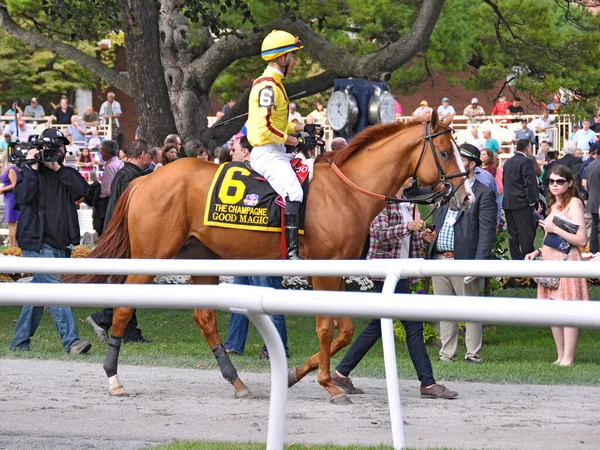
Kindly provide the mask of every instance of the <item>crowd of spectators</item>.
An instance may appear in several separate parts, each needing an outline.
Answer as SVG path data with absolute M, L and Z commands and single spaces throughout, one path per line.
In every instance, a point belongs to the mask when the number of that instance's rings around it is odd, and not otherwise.
M 3 131 L 3 137 L 6 142 L 14 141 L 27 142 L 30 136 L 37 133 L 35 129 L 47 126 L 60 126 L 69 143 L 66 147 L 65 164 L 69 167 L 78 169 L 86 177 L 93 169 L 101 172 L 104 163 L 99 150 L 105 136 L 100 133 L 99 127 L 103 125 L 103 130 L 110 120 L 112 127 L 112 135 L 117 142 L 122 142 L 122 138 L 119 134 L 119 119 L 122 113 L 121 106 L 116 100 L 114 92 L 109 92 L 98 113 L 91 106 L 87 106 L 81 116 L 77 115 L 74 107 L 69 104 L 68 96 L 61 96 L 57 105 L 52 104 L 51 113 L 47 116 L 44 108 L 35 97 L 31 99 L 29 104 L 22 110 L 18 103 L 13 103 L 9 109 L 5 112 L 5 116 L 15 116 L 15 120 L 9 120 Z
M 598 137 L 600 130 L 600 113 L 573 126 L 574 130 L 564 145 L 561 159 L 553 147 L 554 114 L 564 107 L 558 95 L 543 110 L 540 116 L 530 123 L 526 117 L 494 119 L 494 123 L 515 123 L 514 140 L 517 151 L 500 167 L 501 146 L 490 130 L 477 127 L 487 114 L 476 97 L 462 110 L 471 127 L 459 150 L 474 192 L 474 206 L 462 215 L 445 206 L 434 212 L 432 226 L 420 220 L 412 204 L 390 205 L 371 224 L 369 258 L 409 257 L 426 252 L 427 257 L 435 259 L 489 259 L 498 231 L 506 220 L 510 255 L 513 260 L 542 258 L 556 261 L 564 257 L 545 245 L 540 250 L 533 247 L 538 226 L 547 234 L 557 233 L 574 247 L 565 259 L 581 260 L 580 249 L 587 241 L 583 196 L 587 198 L 587 213 L 590 218 L 590 251 L 600 252 L 600 161 Z M 90 182 L 92 172 L 101 172 L 100 193 L 94 205 L 94 226 L 99 236 L 105 230 L 117 200 L 130 181 L 153 172 L 185 156 L 181 137 L 174 134 L 166 137 L 162 147 L 149 148 L 144 141 L 137 139 L 123 152 L 113 140 L 103 139 L 97 128 L 111 118 L 113 136 L 118 136 L 121 107 L 111 92 L 97 113 L 89 106 L 80 118 L 63 96 L 47 121 L 65 126 L 63 165 Z M 0 145 L 1 193 L 5 196 L 10 245 L 16 245 L 22 235 L 26 251 L 31 249 L 29 231 L 18 229 L 19 215 L 13 204 L 26 204 L 22 189 L 30 183 L 33 169 L 50 180 L 62 168 L 45 164 L 36 169 L 28 167 L 21 171 L 9 163 L 6 150 L 8 142 L 18 134 L 22 140 L 33 132 L 21 117 L 44 119 L 44 109 L 34 97 L 24 111 L 14 104 L 17 117 L 4 130 Z M 439 398 L 453 398 L 459 394 L 435 383 L 428 354 L 421 349 L 423 331 L 421 322 L 403 322 L 412 360 L 421 382 L 421 395 Z M 348 376 L 380 336 L 379 322 L 375 319 L 365 329 L 332 374 L 335 383 L 349 393 L 360 393 Z M 252 149 L 244 133 L 238 133 L 225 145 L 211 150 L 200 146 L 190 153 L 195 158 L 214 163 L 248 162 Z M 433 287 L 435 294 L 456 295 L 479 295 L 481 280 L 466 280 L 461 277 L 433 277 Z M 572 328 L 552 328 L 558 357 L 555 363 L 565 367 L 574 363 L 578 331 Z M 560 300 L 587 300 L 587 287 L 582 280 L 563 279 L 559 289 L 552 291 L 540 285 L 538 297 Z M 29 341 L 24 334 L 35 332 L 41 311 L 23 308 L 10 348 L 14 350 L 29 350 Z M 439 322 L 441 345 L 439 360 L 451 363 L 457 361 L 458 335 L 457 322 Z M 482 364 L 482 324 L 466 323 L 465 343 L 467 350 L 463 360 L 469 364 Z M 243 316 L 232 314 L 226 348 L 229 353 L 243 354 L 249 321 Z M 89 342 L 81 342 L 66 310 L 52 312 L 55 321 L 66 320 L 70 330 L 61 336 L 66 350 L 72 353 L 86 353 Z M 86 319 L 100 339 L 107 342 L 112 319 L 112 309 L 105 309 Z M 326 124 L 327 112 L 322 103 L 316 102 L 315 108 L 304 118 L 290 102 L 289 121 Z M 517 96 L 511 102 L 501 93 L 491 113 L 495 116 L 518 116 L 525 113 Z M 557 214 L 565 215 L 581 227 L 576 236 L 563 235 L 551 221 Z M 281 288 L 281 279 L 277 277 L 238 277 L 234 283 Z M 448 97 L 443 97 L 437 111 L 442 120 L 450 124 L 457 114 Z M 134 315 L 124 339 L 145 342 Z M 273 321 L 288 351 L 285 317 L 273 316 Z M 429 117 L 433 110 L 425 99 L 411 115 L 420 119 Z M 341 137 L 331 141 L 332 151 L 343 149 L 347 142 Z M 40 248 L 62 258 L 51 240 Z M 396 292 L 408 292 L 408 280 L 400 280 Z M 222 115 L 227 114 L 236 105 L 233 101 L 223 106 Z M 269 358 L 264 347 L 260 357 Z M 61 207 L 71 216 L 70 208 Z M 396 195 L 404 196 L 403 188 Z

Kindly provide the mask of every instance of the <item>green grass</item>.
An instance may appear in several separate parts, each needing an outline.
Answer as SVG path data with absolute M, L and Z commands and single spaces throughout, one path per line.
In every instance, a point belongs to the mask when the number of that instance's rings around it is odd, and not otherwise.
M 569 368 L 556 367 L 550 364 L 555 359 L 554 344 L 548 327 L 486 326 L 484 330 L 484 344 L 482 353 L 485 363 L 478 366 L 465 365 L 460 359 L 464 354 L 464 348 L 459 348 L 459 361 L 455 363 L 438 362 L 436 347 L 428 347 L 436 378 L 441 381 L 461 380 L 465 381 L 548 384 L 599 385 L 600 330 L 582 330 L 578 348 L 577 364 Z M 188 310 L 139 310 L 138 318 L 145 335 L 154 341 L 149 344 L 127 344 L 122 347 L 120 362 L 124 364 L 165 366 L 185 368 L 218 369 L 210 350 Z M 93 346 L 89 354 L 75 358 L 64 352 L 49 314 L 44 314 L 40 327 L 31 341 L 32 352 L 9 352 L 7 348 L 19 313 L 20 307 L 0 307 L 0 357 L 89 361 L 101 364 L 107 348 L 100 344 L 90 328 L 82 322 L 94 309 L 74 308 L 81 337 L 92 341 Z M 290 365 L 299 366 L 319 348 L 315 330 L 315 319 L 310 317 L 287 316 Z M 231 357 L 240 372 L 266 372 L 270 370 L 268 362 L 257 357 L 263 342 L 255 328 L 251 326 L 244 355 Z M 383 350 L 379 341 L 354 371 L 353 376 L 384 377 Z M 402 379 L 415 379 L 415 374 L 404 343 L 397 344 L 399 374 Z M 535 297 L 535 289 L 511 289 L 498 292 L 500 296 Z M 219 331 L 223 341 L 227 334 L 229 313 L 218 313 Z M 600 287 L 592 285 L 590 292 L 591 299 L 600 299 Z M 368 320 L 355 320 L 356 337 Z M 343 350 L 332 359 L 332 368 L 344 354 Z

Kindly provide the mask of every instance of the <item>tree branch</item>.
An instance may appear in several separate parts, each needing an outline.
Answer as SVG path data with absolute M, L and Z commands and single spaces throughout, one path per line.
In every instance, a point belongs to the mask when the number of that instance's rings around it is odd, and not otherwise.
M 0 4 L 0 26 L 6 33 L 19 40 L 29 45 L 51 51 L 65 58 L 73 61 L 88 69 L 115 87 L 128 95 L 131 95 L 131 85 L 129 79 L 103 64 L 95 58 L 86 54 L 80 50 L 57 40 L 43 35 L 35 31 L 31 31 L 23 28 L 13 21 L 8 12 L 6 4 Z
M 423 0 L 418 15 L 409 32 L 401 39 L 371 55 L 366 55 L 359 58 L 359 74 L 355 75 L 364 78 L 381 80 L 382 76 L 399 68 L 405 64 L 424 47 L 432 33 L 439 19 L 445 0 Z
M 258 54 L 262 40 L 271 29 L 281 29 L 302 37 L 306 53 L 326 67 L 328 74 L 336 74 L 332 77 L 354 77 L 380 80 L 409 61 L 425 45 L 439 18 L 445 0 L 424 0 L 410 32 L 401 39 L 381 49 L 374 54 L 357 57 L 342 50 L 314 31 L 304 22 L 298 19 L 294 22 L 284 19 L 278 19 L 263 26 L 259 33 L 247 33 L 243 37 L 229 36 L 222 38 L 208 49 L 206 53 L 192 63 L 194 77 L 203 89 L 207 91 L 221 71 L 238 59 Z
M 489 5 L 494 11 L 497 16 L 498 20 L 498 24 L 501 23 L 505 26 L 511 37 L 516 41 L 518 41 L 528 46 L 537 50 L 544 51 L 554 52 L 557 50 L 549 47 L 544 47 L 536 45 L 524 39 L 516 33 L 515 33 L 507 19 L 504 17 L 497 4 L 490 0 L 483 0 L 483 2 Z M 495 27 L 497 28 L 497 35 L 499 38 L 499 27 Z
M 333 72 L 327 71 L 313 77 L 303 80 L 287 84 L 285 86 L 288 96 L 292 96 L 300 92 L 305 92 L 302 96 L 297 98 L 303 98 L 325 90 L 329 88 L 333 85 L 333 80 L 338 76 Z M 210 129 L 213 134 L 211 138 L 218 142 L 224 142 L 229 138 L 237 131 L 239 131 L 247 119 L 246 115 L 225 125 Z M 245 113 L 248 111 L 248 101 L 250 89 L 248 89 L 236 99 L 236 103 L 222 120 L 224 121 Z
M 260 48 L 263 38 L 273 29 L 282 29 L 283 25 L 286 21 L 282 19 L 277 19 L 264 26 L 259 32 L 249 32 L 244 34 L 240 37 L 232 35 L 222 37 L 217 41 L 201 56 L 193 61 L 189 67 L 195 79 L 203 91 L 208 92 L 218 75 L 231 64 L 239 59 L 256 55 L 260 53 Z

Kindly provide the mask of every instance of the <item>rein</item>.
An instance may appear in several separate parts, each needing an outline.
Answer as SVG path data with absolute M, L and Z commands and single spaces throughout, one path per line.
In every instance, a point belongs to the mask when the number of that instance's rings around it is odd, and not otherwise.
M 423 159 L 428 144 L 429 142 L 438 173 L 438 179 L 433 185 L 434 188 L 441 183 L 443 183 L 439 191 L 412 197 L 409 199 L 399 199 L 372 192 L 360 187 L 353 182 L 346 176 L 342 172 L 329 155 L 325 156 L 335 174 L 345 183 L 353 189 L 365 195 L 390 204 L 407 203 L 412 203 L 428 205 L 434 204 L 434 208 L 430 211 L 425 220 L 438 208 L 449 201 L 453 196 L 463 185 L 466 179 L 467 172 L 459 172 L 454 174 L 446 175 L 444 172 L 436 152 L 433 142 L 433 138 L 452 131 L 449 127 L 439 132 L 431 134 L 431 126 L 429 121 L 424 124 L 424 135 L 423 144 L 419 158 L 412 177 L 413 179 L 417 180 L 417 173 Z M 447 180 L 458 177 L 464 178 L 456 189 Z

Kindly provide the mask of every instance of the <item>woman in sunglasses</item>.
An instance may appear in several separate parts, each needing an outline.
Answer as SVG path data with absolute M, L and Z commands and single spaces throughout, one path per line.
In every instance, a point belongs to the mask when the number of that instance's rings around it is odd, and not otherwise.
M 587 245 L 587 234 L 584 216 L 584 207 L 571 171 L 567 166 L 555 164 L 549 172 L 548 181 L 549 208 L 547 218 L 539 220 L 539 224 L 544 228 L 545 234 L 554 233 L 572 245 L 571 250 L 566 254 L 547 245 L 526 255 L 525 260 L 532 260 L 539 256 L 544 260 L 560 260 L 581 261 L 580 247 Z M 542 299 L 565 300 L 589 300 L 587 280 L 583 278 L 560 278 L 558 289 L 551 289 L 538 284 L 538 298 Z M 552 332 L 556 345 L 558 357 L 553 364 L 561 366 L 570 366 L 574 363 L 579 329 L 571 327 L 552 327 Z M 553 220 L 557 216 L 563 216 L 573 223 L 572 229 L 578 227 L 575 233 L 571 233 L 556 225 Z

